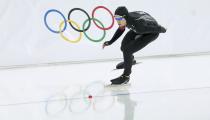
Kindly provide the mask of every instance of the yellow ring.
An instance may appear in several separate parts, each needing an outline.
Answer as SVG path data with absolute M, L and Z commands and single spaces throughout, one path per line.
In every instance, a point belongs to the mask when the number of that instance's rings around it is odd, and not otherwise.
M 71 40 L 69 39 L 65 36 L 64 35 L 62 31 L 62 27 L 65 21 L 62 21 L 59 26 L 59 32 L 62 38 L 67 41 L 72 43 L 76 43 L 80 41 L 82 37 L 82 32 L 80 32 L 80 36 L 76 39 L 75 40 Z M 70 22 L 76 26 L 78 28 L 76 29 L 80 29 L 79 25 L 75 22 L 71 20 L 66 21 L 69 22 L 70 24 Z

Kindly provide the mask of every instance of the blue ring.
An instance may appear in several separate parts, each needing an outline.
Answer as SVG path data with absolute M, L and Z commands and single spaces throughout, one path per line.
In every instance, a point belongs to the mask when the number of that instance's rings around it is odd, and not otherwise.
M 55 9 L 51 9 L 49 10 L 45 13 L 44 20 L 45 25 L 48 29 L 49 30 L 54 33 L 61 33 L 59 32 L 61 31 L 56 31 L 52 29 L 48 26 L 47 22 L 46 18 L 47 20 L 47 15 L 51 12 L 56 12 L 62 16 L 65 22 L 65 25 L 62 31 L 61 32 L 64 32 L 66 29 L 67 25 L 66 21 L 67 21 L 64 15 L 59 11 Z

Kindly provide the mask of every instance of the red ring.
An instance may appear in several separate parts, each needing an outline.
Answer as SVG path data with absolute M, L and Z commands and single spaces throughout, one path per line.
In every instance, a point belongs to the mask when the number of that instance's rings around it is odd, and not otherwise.
M 112 17 L 112 23 L 109 27 L 105 28 L 102 27 L 98 25 L 97 24 L 94 19 L 93 20 L 94 24 L 100 29 L 103 30 L 107 30 L 111 29 L 114 25 L 114 20 L 115 22 L 114 17 L 111 11 L 107 8 L 103 6 L 98 6 L 95 8 L 94 9 L 92 12 L 92 18 L 95 18 L 94 15 L 96 10 L 100 8 L 102 8 L 108 11 Z

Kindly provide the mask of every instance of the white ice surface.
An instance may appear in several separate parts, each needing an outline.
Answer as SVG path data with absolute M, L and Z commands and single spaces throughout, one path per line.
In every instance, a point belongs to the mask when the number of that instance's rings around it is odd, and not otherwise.
M 121 61 L 81 64 L 53 66 L 49 66 L 30 68 L 0 70 L 0 120 L 85 120 L 170 120 L 210 120 L 210 55 L 206 55 L 204 56 L 198 56 L 171 58 L 147 59 L 137 60 L 140 64 L 133 66 L 133 68 L 130 82 L 131 86 L 117 87 L 111 89 L 106 87 L 104 89 L 104 85 L 109 84 L 109 80 L 122 74 L 122 70 L 112 71 L 117 63 Z M 93 96 L 89 100 L 88 96 Z

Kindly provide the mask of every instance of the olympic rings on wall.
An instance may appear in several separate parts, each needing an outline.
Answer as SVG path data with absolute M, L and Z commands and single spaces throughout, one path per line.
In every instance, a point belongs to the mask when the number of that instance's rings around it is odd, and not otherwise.
M 84 31 L 84 35 L 90 40 L 94 42 L 99 42 L 103 40 L 105 38 L 106 32 L 104 28 L 104 25 L 102 24 L 103 23 L 98 20 L 99 19 L 94 18 L 91 18 L 91 20 L 96 21 L 101 25 L 104 30 L 103 29 L 103 34 L 102 38 L 101 38 L 97 40 L 94 39 L 89 37 L 86 32 L 87 31 Z M 87 19 L 83 24 L 83 30 L 85 28 L 85 24 L 90 20 Z
M 107 10 L 112 17 L 112 23 L 109 27 L 105 28 L 103 28 L 97 25 L 95 21 L 93 19 L 94 24 L 99 28 L 103 30 L 108 30 L 112 28 L 114 24 L 114 17 L 111 11 L 105 7 L 103 6 L 99 6 L 95 8 L 92 13 L 92 18 L 95 18 L 95 16 L 94 16 L 97 9 L 103 8 L 103 9 Z
M 111 11 L 107 8 L 103 6 L 97 6 L 97 7 L 93 9 L 91 18 L 86 11 L 80 8 L 74 8 L 69 11 L 68 16 L 68 21 L 65 17 L 60 11 L 53 9 L 48 10 L 45 14 L 44 17 L 44 21 L 45 25 L 49 31 L 53 32 L 54 33 L 59 33 L 64 40 L 72 43 L 76 43 L 80 41 L 82 38 L 82 32 L 83 32 L 85 37 L 89 40 L 93 42 L 98 42 L 102 41 L 105 37 L 106 33 L 106 29 L 107 30 L 111 29 L 114 25 L 114 16 Z M 49 13 L 54 12 L 55 12 L 61 15 L 63 19 L 63 20 L 59 25 L 59 30 L 54 30 L 51 28 L 50 27 L 47 22 L 47 17 Z M 95 17 L 95 11 L 99 9 L 103 9 L 107 11 L 108 11 L 111 16 L 112 20 L 112 22 L 110 26 L 106 27 L 104 25 L 101 21 L 96 18 Z M 101 38 L 97 39 L 95 39 L 91 37 L 88 36 L 86 32 L 90 28 L 91 24 L 91 22 L 92 20 L 98 29 L 103 30 L 103 34 Z M 83 12 L 87 17 L 88 19 L 83 22 L 82 27 L 79 26 L 78 23 L 77 23 L 71 19 L 71 14 L 77 10 Z M 72 29 L 73 29 L 78 32 L 81 32 L 78 34 L 80 34 L 78 38 L 74 40 L 71 40 L 65 36 L 64 36 L 63 32 L 66 30 L 67 26 L 67 22 L 68 22 Z M 88 21 L 88 25 L 87 23 Z
M 78 38 L 75 40 L 71 40 L 64 36 L 62 31 L 62 27 L 64 23 L 67 23 L 64 21 L 63 20 L 59 26 L 59 31 L 62 38 L 67 41 L 72 43 L 76 43 L 80 41 L 82 37 L 82 33 L 80 32 L 79 38 Z M 78 29 L 80 29 L 79 25 L 75 22 L 71 20 L 66 21 L 73 24 L 75 24 Z
M 54 33 L 60 33 L 60 31 L 58 31 L 51 29 L 47 23 L 47 17 L 49 13 L 54 12 L 58 13 L 59 14 L 63 17 L 63 18 L 65 22 L 66 20 L 67 21 L 64 15 L 59 11 L 54 9 L 51 9 L 47 11 L 44 16 L 44 21 L 45 25 L 48 29 L 49 30 Z M 62 31 L 63 32 L 66 30 L 67 24 L 66 22 L 65 23 L 65 25 Z
M 80 8 L 75 8 L 71 9 L 68 15 L 68 20 L 72 20 L 70 18 L 71 14 L 73 11 L 78 10 L 84 12 L 85 14 L 88 18 L 87 21 L 88 19 L 88 24 L 87 28 L 83 29 L 84 30 L 76 29 L 71 23 L 70 21 L 70 23 L 71 27 L 75 30 L 79 32 L 83 32 L 88 30 L 90 27 L 91 23 L 90 19 L 91 19 L 87 12 L 84 10 Z

